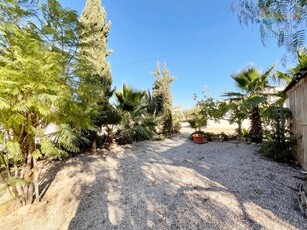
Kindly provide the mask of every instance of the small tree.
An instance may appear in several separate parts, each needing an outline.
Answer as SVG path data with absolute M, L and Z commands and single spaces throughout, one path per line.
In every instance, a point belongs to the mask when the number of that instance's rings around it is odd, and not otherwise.
M 229 98 L 223 103 L 221 103 L 221 105 L 219 109 L 219 113 L 228 120 L 230 124 L 234 124 L 233 123 L 237 124 L 237 128 L 236 131 L 239 139 L 241 139 L 243 133 L 242 132 L 242 124 L 244 120 L 248 118 L 248 109 L 244 102 L 244 95 L 243 95 L 239 93 L 227 93 L 223 96 L 225 96 Z
M 80 143 L 85 139 L 79 134 L 82 128 L 92 129 L 92 125 L 82 103 L 78 100 L 75 83 L 77 79 L 72 73 L 75 62 L 75 45 L 78 41 L 76 34 L 78 23 L 76 11 L 64 10 L 56 0 L 50 0 L 43 4 L 38 12 L 27 9 L 23 4 L 27 1 L 18 1 L 10 0 L 7 10 L 4 14 L 9 16 L 1 21 L 0 34 L 0 48 L 1 52 L 0 63 L 0 111 L 1 115 L 0 124 L 0 139 L 3 149 L 0 153 L 1 183 L 1 190 L 6 187 L 22 206 L 31 203 L 33 198 L 33 191 L 35 191 L 36 200 L 39 200 L 38 176 L 39 172 L 37 159 L 44 155 L 48 157 L 59 157 L 70 152 L 78 152 Z M 54 133 L 46 135 L 43 130 L 50 124 L 56 125 L 57 129 Z M 39 18 L 36 25 L 27 20 L 31 15 L 33 20 Z M 13 22 L 9 15 L 14 16 Z
M 203 130 L 202 132 L 201 128 L 206 126 L 208 121 L 207 117 L 204 116 L 201 112 L 201 110 L 198 111 L 193 114 L 193 118 L 189 120 L 188 121 L 190 125 L 190 127 L 195 129 L 195 132 L 192 134 L 197 133 L 203 133 Z
M 244 99 L 244 104 L 249 110 L 249 117 L 251 121 L 251 125 L 249 134 L 252 141 L 258 143 L 262 143 L 262 127 L 260 111 L 260 105 L 267 103 L 268 96 L 265 92 L 265 90 L 269 89 L 269 80 L 271 76 L 272 78 L 272 73 L 274 66 L 272 67 L 262 73 L 261 73 L 253 67 L 250 67 L 231 76 L 237 85 L 237 86 L 243 93 L 237 92 L 228 92 L 227 94 L 233 96 L 237 95 L 238 97 L 236 99 Z
M 270 129 L 265 130 L 265 140 L 260 149 L 261 154 L 267 157 L 273 158 L 274 160 L 284 162 L 288 162 L 293 159 L 293 148 L 297 143 L 297 138 L 299 137 L 294 136 L 290 129 L 291 122 L 290 121 L 292 117 L 291 111 L 287 108 L 284 108 L 283 105 L 277 102 L 276 104 L 271 105 L 264 111 L 263 116 L 269 126 L 270 124 Z M 285 100 L 279 100 L 280 102 Z

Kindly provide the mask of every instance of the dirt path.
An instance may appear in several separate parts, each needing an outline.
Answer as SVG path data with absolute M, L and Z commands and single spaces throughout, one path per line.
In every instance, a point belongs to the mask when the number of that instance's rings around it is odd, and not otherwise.
M 299 170 L 287 166 L 263 159 L 259 156 L 254 145 L 221 142 L 209 143 L 202 145 L 195 145 L 185 137 L 192 131 L 185 126 L 181 135 L 170 140 L 155 142 L 142 142 L 123 148 L 116 148 L 105 158 L 99 155 L 95 156 L 83 155 L 64 162 L 57 163 L 56 167 L 59 171 L 54 177 L 52 184 L 40 204 L 25 207 L 8 216 L 0 218 L 0 229 L 131 229 L 273 229 L 307 229 L 307 221 L 300 213 L 294 198 L 295 192 L 287 187 L 296 187 L 299 181 L 293 177 L 299 175 Z

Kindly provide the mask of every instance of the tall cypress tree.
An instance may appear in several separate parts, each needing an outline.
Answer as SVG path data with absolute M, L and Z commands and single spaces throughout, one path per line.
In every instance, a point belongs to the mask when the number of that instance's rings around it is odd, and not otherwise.
M 107 48 L 109 30 L 110 30 L 111 23 L 106 21 L 107 14 L 101 4 L 101 0 L 87 0 L 86 5 L 80 19 L 81 28 L 80 31 L 80 41 L 78 54 L 80 63 L 82 63 L 79 73 L 82 75 L 80 83 L 80 91 L 83 91 L 83 100 L 85 103 L 93 105 L 90 109 L 94 110 L 93 115 L 93 121 L 99 130 L 104 123 L 106 111 L 110 109 L 109 98 L 111 97 L 112 93 L 111 87 L 112 81 L 110 66 L 107 60 L 107 56 L 112 52 Z M 96 132 L 91 132 L 92 150 L 96 150 L 97 134 Z
M 156 68 L 156 70 L 153 75 L 156 77 L 153 88 L 153 94 L 156 105 L 156 110 L 158 117 L 159 122 L 162 127 L 162 132 L 166 134 L 171 134 L 173 125 L 172 110 L 172 97 L 170 88 L 170 84 L 175 78 L 171 76 L 169 71 L 167 70 L 166 65 L 165 63 L 161 72 L 160 65 L 158 61 Z
M 112 52 L 107 49 L 108 37 L 109 31 L 111 26 L 111 22 L 106 22 L 107 15 L 105 10 L 101 4 L 101 0 L 87 0 L 85 8 L 81 16 L 80 21 L 82 26 L 81 33 L 81 40 L 80 44 L 81 50 L 81 55 L 85 57 L 90 64 L 93 72 L 92 75 L 96 75 L 97 77 L 101 78 L 102 83 L 107 87 L 106 90 L 111 87 L 112 81 L 109 62 L 108 64 L 107 60 L 107 56 Z

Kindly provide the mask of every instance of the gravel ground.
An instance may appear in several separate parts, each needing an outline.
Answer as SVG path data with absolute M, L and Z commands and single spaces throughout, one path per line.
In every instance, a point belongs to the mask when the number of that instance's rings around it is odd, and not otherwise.
M 296 188 L 299 182 L 294 176 L 300 176 L 299 169 L 280 164 L 261 158 L 257 152 L 257 146 L 243 143 L 213 142 L 200 145 L 195 145 L 185 137 L 192 131 L 185 126 L 182 134 L 169 140 L 154 142 L 147 142 L 137 143 L 124 148 L 116 147 L 106 155 L 82 155 L 63 162 L 58 162 L 44 173 L 52 183 L 43 198 L 41 203 L 24 207 L 7 216 L 0 217 L 0 229 L 125 229 L 268 229 L 307 229 L 307 219 L 299 212 L 295 198 L 295 192 L 288 187 Z

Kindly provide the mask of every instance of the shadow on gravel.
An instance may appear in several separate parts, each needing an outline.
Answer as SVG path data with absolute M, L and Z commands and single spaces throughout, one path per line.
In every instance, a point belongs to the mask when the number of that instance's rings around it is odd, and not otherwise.
M 50 186 L 56 177 L 57 173 L 61 170 L 62 170 L 66 162 L 66 160 L 62 161 L 54 161 L 50 164 L 51 163 L 47 161 L 41 162 L 38 163 L 43 165 L 40 167 L 46 167 L 47 165 L 47 169 L 46 169 L 41 173 L 39 182 L 40 198 L 41 201 L 44 197 Z
M 81 185 L 82 196 L 74 218 L 70 222 L 69 229 L 264 229 L 307 229 L 306 219 L 299 213 L 294 200 L 294 192 L 285 186 L 294 187 L 297 182 L 292 176 L 298 175 L 297 170 L 289 167 L 265 160 L 260 157 L 251 150 L 252 146 L 244 144 L 220 143 L 210 143 L 203 145 L 195 145 L 184 139 L 178 137 L 168 141 L 138 143 L 129 148 L 125 149 L 122 155 L 113 153 L 105 159 L 114 165 L 108 169 L 96 170 L 94 182 L 88 185 Z M 85 171 L 88 165 L 83 165 Z

